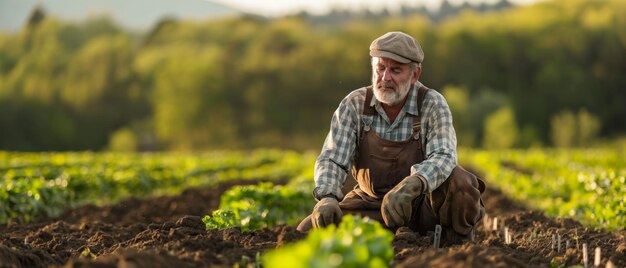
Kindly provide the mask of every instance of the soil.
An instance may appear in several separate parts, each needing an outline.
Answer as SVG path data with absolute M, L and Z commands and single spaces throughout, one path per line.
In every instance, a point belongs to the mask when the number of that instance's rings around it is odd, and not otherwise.
M 0 267 L 232 267 L 253 262 L 257 253 L 303 239 L 306 235 L 297 231 L 293 226 L 284 226 L 244 232 L 236 228 L 206 231 L 200 218 L 218 207 L 221 193 L 236 184 L 249 184 L 249 181 L 236 181 L 210 188 L 188 190 L 177 196 L 165 196 L 148 199 L 131 198 L 113 206 L 98 207 L 90 205 L 69 211 L 59 217 L 29 224 L 0 224 Z M 393 243 L 395 255 L 392 265 L 398 267 L 549 267 L 555 264 L 567 266 L 581 264 L 583 243 L 587 243 L 589 251 L 589 266 L 593 265 L 595 248 L 600 247 L 602 268 L 610 261 L 615 267 L 626 267 L 626 230 L 611 232 L 585 227 L 571 219 L 551 218 L 507 199 L 499 190 L 489 189 L 482 195 L 488 215 L 475 231 L 474 240 L 450 247 L 433 248 L 433 233 L 422 236 L 404 228 L 397 229 Z M 503 222 L 512 234 L 512 243 L 505 244 Z M 552 243 L 553 236 L 561 236 L 561 251 Z M 494 218 L 498 218 L 499 230 L 492 230 Z

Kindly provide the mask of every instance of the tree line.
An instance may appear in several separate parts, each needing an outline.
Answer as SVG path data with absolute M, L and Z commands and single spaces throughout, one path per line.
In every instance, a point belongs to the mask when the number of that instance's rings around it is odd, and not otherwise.
M 17 33 L 0 33 L 0 150 L 193 150 L 219 148 L 279 147 L 301 149 L 319 149 L 327 132 L 331 115 L 341 99 L 352 90 L 369 84 L 371 76 L 368 49 L 370 41 L 387 31 L 398 30 L 414 35 L 426 52 L 420 81 L 444 94 L 450 103 L 461 145 L 494 148 L 542 145 L 585 146 L 601 138 L 613 138 L 626 132 L 626 24 L 626 2 L 619 0 L 574 0 L 541 2 L 534 5 L 480 13 L 469 10 L 436 22 L 420 14 L 354 19 L 331 24 L 312 23 L 306 16 L 293 16 L 270 20 L 247 16 L 198 21 L 164 19 L 146 33 L 129 32 L 105 17 L 92 18 L 81 22 L 62 21 L 35 11 L 26 26 Z

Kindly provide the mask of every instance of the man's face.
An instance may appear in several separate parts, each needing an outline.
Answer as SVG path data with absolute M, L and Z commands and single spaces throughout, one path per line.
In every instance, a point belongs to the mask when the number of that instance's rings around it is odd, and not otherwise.
M 372 71 L 372 81 L 374 92 L 376 99 L 385 104 L 390 105 L 397 105 L 404 100 L 410 88 L 417 80 L 419 76 L 419 68 L 414 72 L 412 71 L 410 66 L 407 64 L 400 63 L 388 58 L 374 57 L 372 60 L 373 73 Z

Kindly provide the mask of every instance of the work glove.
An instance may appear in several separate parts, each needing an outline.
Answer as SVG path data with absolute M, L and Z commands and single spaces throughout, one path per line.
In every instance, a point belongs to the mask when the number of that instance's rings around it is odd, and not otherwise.
M 338 202 L 334 197 L 325 197 L 320 200 L 315 206 L 312 213 L 311 219 L 313 228 L 325 227 L 331 224 L 338 223 L 340 222 L 343 215 Z
M 393 228 L 402 226 L 406 226 L 409 222 L 413 211 L 412 204 L 414 199 L 415 199 L 425 191 L 425 182 L 419 176 L 409 176 L 404 179 L 387 193 L 384 197 L 382 202 L 381 211 L 382 216 L 385 223 L 389 228 Z

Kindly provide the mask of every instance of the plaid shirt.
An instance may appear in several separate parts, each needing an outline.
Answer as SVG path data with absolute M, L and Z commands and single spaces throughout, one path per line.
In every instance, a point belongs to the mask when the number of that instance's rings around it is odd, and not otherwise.
M 392 124 L 384 111 L 380 102 L 374 96 L 370 104 L 375 107 L 378 114 L 374 116 L 363 116 L 363 104 L 365 100 L 366 88 L 356 89 L 343 99 L 332 117 L 330 130 L 325 140 L 321 153 L 317 159 L 315 165 L 314 175 L 316 186 L 313 192 L 316 199 L 321 199 L 324 195 L 332 194 L 341 199 L 343 198 L 342 187 L 351 168 L 357 147 L 364 121 L 369 122 L 371 127 L 381 138 L 394 141 L 401 141 L 409 139 L 412 133 L 413 116 L 419 113 L 416 101 L 418 89 L 423 85 L 417 81 L 414 86 L 410 89 L 406 103 Z M 441 94 L 433 90 L 429 90 L 424 101 L 424 106 L 421 110 L 424 114 L 421 119 L 420 139 L 426 155 L 425 160 L 421 163 L 413 165 L 410 172 L 411 176 L 420 176 L 426 180 L 428 192 L 431 192 L 444 182 L 457 164 L 456 135 L 452 123 L 452 116 L 447 103 Z

